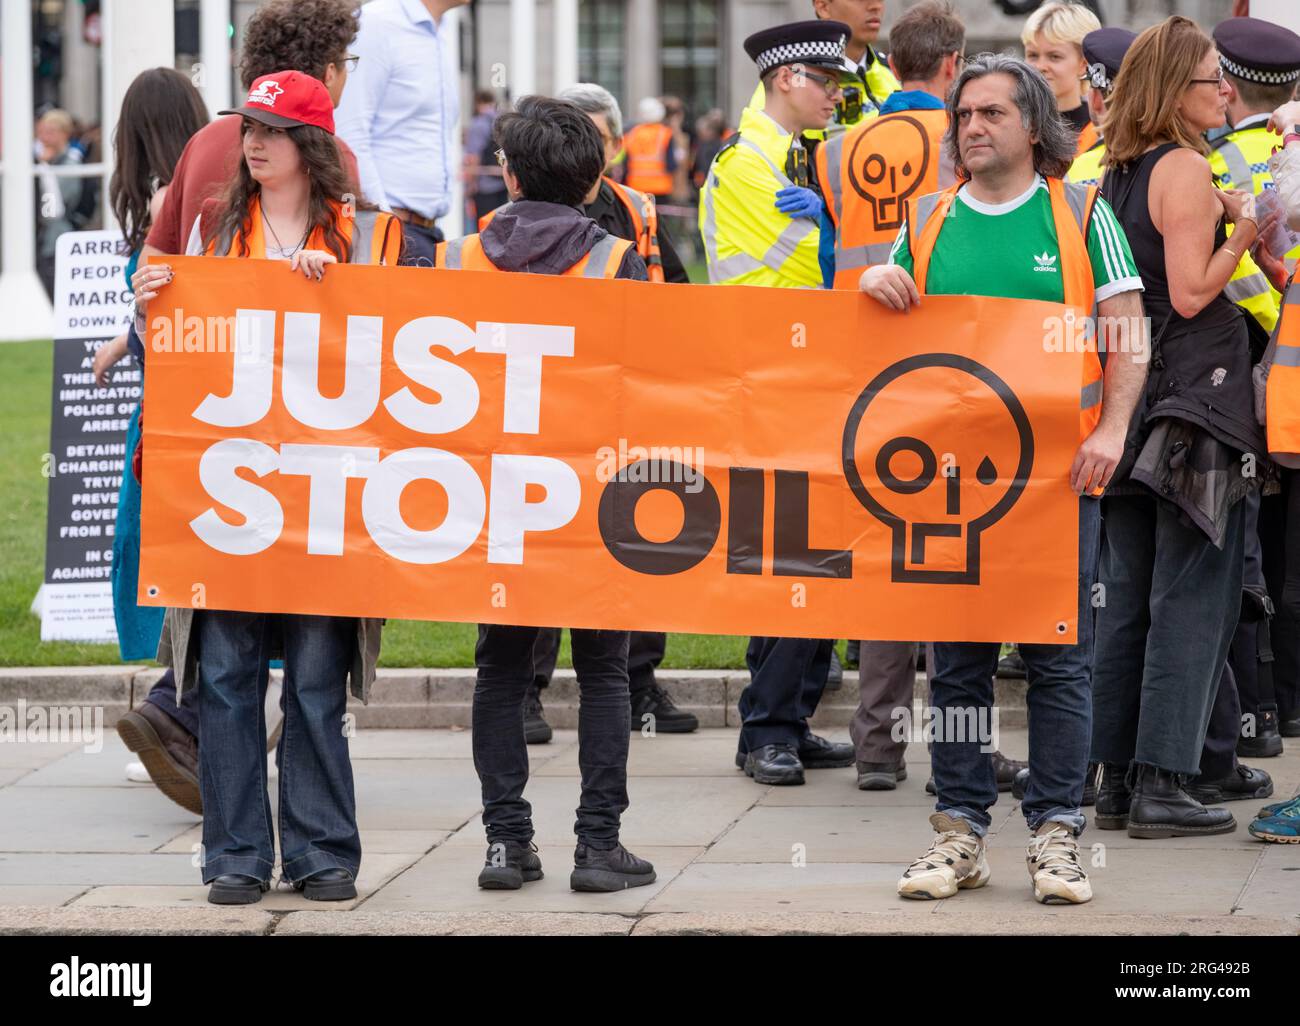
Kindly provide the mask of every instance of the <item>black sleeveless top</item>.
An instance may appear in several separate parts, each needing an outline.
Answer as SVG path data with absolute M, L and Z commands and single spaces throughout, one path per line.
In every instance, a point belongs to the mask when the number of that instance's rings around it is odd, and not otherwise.
M 1126 233 L 1136 266 L 1144 284 L 1143 304 L 1150 323 L 1153 351 L 1146 389 L 1147 421 L 1166 416 L 1194 422 L 1236 450 L 1266 452 L 1261 428 L 1255 420 L 1251 354 L 1245 312 L 1221 292 L 1193 317 L 1185 318 L 1172 308 L 1167 277 L 1165 241 L 1151 220 L 1148 195 L 1152 170 L 1162 157 L 1177 147 L 1176 142 L 1161 145 L 1124 166 L 1107 168 L 1101 191 Z M 1222 245 L 1227 237 L 1222 221 L 1215 228 L 1215 249 Z

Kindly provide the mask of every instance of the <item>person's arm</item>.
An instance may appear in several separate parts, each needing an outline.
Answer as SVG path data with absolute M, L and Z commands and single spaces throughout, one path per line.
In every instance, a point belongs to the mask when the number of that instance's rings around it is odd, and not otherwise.
M 1267 127 L 1283 137 L 1283 148 L 1271 157 L 1269 163 L 1275 186 L 1286 210 L 1288 225 L 1293 230 L 1300 231 L 1300 99 L 1283 105 L 1273 112 Z
M 835 226 L 825 205 L 823 205 L 820 217 L 819 255 L 819 263 L 823 277 L 823 288 L 828 289 L 833 289 L 836 272 L 835 259 Z
M 355 71 L 350 74 L 336 116 L 336 134 L 345 140 L 356 155 L 362 192 L 366 199 L 386 210 L 391 207 L 372 148 L 372 130 L 391 72 L 387 57 L 388 50 L 378 32 L 366 31 L 367 25 L 363 18 L 362 27 L 353 44 L 353 52 L 361 58 Z
M 859 287 L 883 306 L 893 310 L 906 313 L 910 307 L 920 305 L 920 295 L 912 276 L 913 264 L 908 237 L 908 222 L 904 220 L 890 254 L 889 263 L 869 266 L 860 277 Z
M 1148 202 L 1153 224 L 1163 236 L 1166 274 L 1172 306 L 1183 318 L 1192 318 L 1220 294 L 1232 276 L 1243 254 L 1254 242 L 1258 232 L 1253 195 L 1214 188 L 1207 159 L 1190 149 L 1176 149 L 1159 160 L 1151 174 Z M 1236 226 L 1233 234 L 1221 247 L 1214 248 L 1215 231 L 1221 215 Z
M 1071 486 L 1077 494 L 1085 494 L 1107 486 L 1123 453 L 1129 424 L 1142 392 L 1147 373 L 1150 339 L 1140 291 L 1132 290 L 1118 293 L 1098 303 L 1098 343 L 1107 354 L 1103 378 L 1103 400 L 1100 418 L 1096 428 L 1079 446 L 1071 470 Z

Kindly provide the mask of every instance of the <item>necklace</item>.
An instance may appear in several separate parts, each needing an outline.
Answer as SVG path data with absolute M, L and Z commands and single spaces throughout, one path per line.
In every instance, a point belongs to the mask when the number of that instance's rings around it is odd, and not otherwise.
M 281 241 L 264 209 L 263 208 L 262 215 L 265 223 L 281 254 L 287 257 L 291 257 L 304 247 L 310 235 L 310 227 L 305 231 L 302 240 L 291 250 L 286 250 Z

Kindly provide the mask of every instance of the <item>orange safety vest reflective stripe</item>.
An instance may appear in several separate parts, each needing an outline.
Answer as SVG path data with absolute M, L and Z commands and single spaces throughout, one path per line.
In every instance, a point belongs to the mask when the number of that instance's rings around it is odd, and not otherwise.
M 1265 397 L 1265 414 L 1268 450 L 1281 465 L 1293 468 L 1300 466 L 1300 361 L 1300 283 L 1293 277 L 1285 291 L 1281 308 L 1281 316 L 1276 328 L 1274 357 L 1268 374 Z
M 1061 271 L 1065 304 L 1076 309 L 1076 317 L 1094 318 L 1095 292 L 1091 263 L 1086 244 L 1087 227 L 1098 192 L 1096 186 L 1083 186 L 1048 177 L 1047 181 L 1061 261 Z M 919 294 L 925 294 L 930 259 L 949 210 L 960 187 L 959 183 L 942 192 L 907 201 L 908 242 L 913 261 L 913 277 Z M 1100 420 L 1102 393 L 1102 366 L 1097 352 L 1095 332 L 1083 332 L 1079 341 L 1085 345 L 1080 396 L 1080 440 L 1087 438 Z
M 330 201 L 336 224 L 341 227 L 341 234 L 351 242 L 350 263 L 395 266 L 400 258 L 402 244 L 401 224 L 389 213 L 378 211 L 348 211 L 341 203 Z M 253 196 L 249 210 L 248 258 L 266 259 L 266 245 L 259 197 Z M 205 255 L 236 255 L 241 247 L 242 231 L 235 231 L 231 237 L 214 237 L 205 250 Z M 324 231 L 318 227 L 313 231 L 303 249 L 329 250 Z
M 857 289 L 861 273 L 870 265 L 888 263 L 889 254 L 903 220 L 904 203 L 910 196 L 931 194 L 954 183 L 955 175 L 949 162 L 942 160 L 943 138 L 949 124 L 945 110 L 922 109 L 888 114 L 859 123 L 846 132 L 834 134 L 816 150 L 817 175 L 830 217 L 836 229 L 834 289 Z
M 1076 157 L 1081 155 L 1089 150 L 1100 141 L 1100 136 L 1096 127 L 1091 121 L 1080 132 L 1077 139 Z
M 660 195 L 671 194 L 673 187 L 673 177 L 667 166 L 667 149 L 672 143 L 673 132 L 669 126 L 661 123 L 649 123 L 636 126 L 627 132 L 624 143 L 627 159 L 624 180 L 629 187 L 639 191 Z
M 607 234 L 580 260 L 563 273 L 564 276 L 611 279 L 615 277 L 625 255 L 633 247 L 631 242 Z M 435 267 L 440 268 L 485 271 L 501 271 L 485 254 L 478 233 L 437 244 L 435 251 Z
M 601 179 L 608 184 L 628 211 L 633 224 L 634 244 L 647 267 L 648 281 L 663 283 L 665 279 L 658 237 L 658 217 L 653 197 L 648 194 L 640 193 L 605 176 Z M 500 208 L 496 208 L 478 219 L 478 228 L 482 233 Z

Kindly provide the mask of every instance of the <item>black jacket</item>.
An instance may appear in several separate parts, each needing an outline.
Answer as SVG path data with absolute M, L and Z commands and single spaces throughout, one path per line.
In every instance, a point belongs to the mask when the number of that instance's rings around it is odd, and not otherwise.
M 634 226 L 630 213 L 607 182 L 602 181 L 599 191 L 593 203 L 584 207 L 585 213 L 609 233 L 621 238 L 634 241 Z M 670 240 L 662 217 L 659 217 L 657 235 L 665 281 L 672 283 L 688 283 L 689 279 L 684 267 Z

